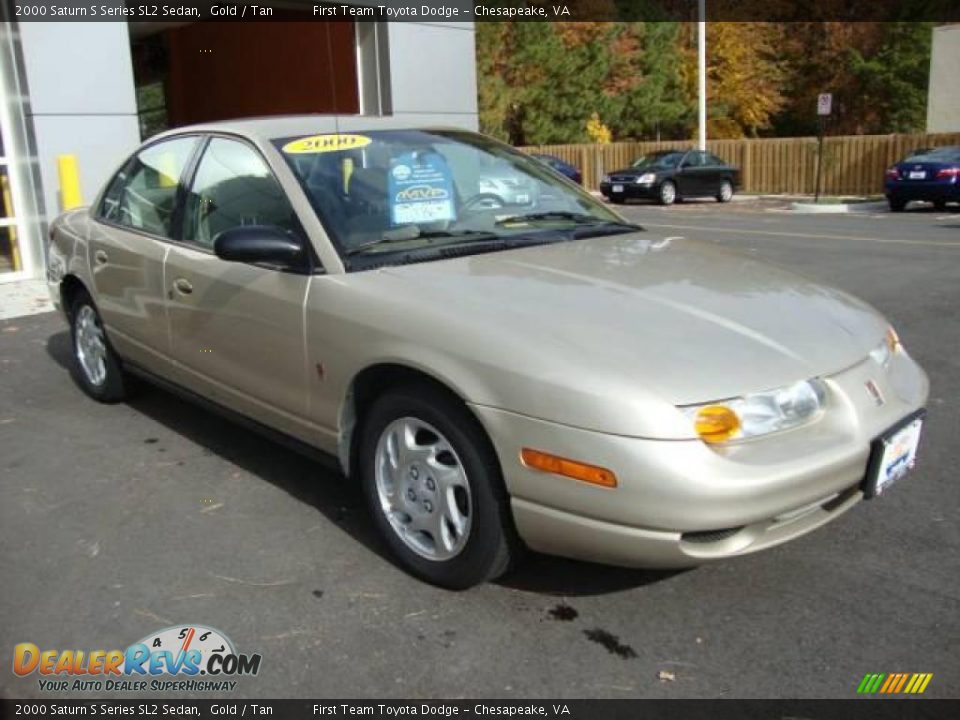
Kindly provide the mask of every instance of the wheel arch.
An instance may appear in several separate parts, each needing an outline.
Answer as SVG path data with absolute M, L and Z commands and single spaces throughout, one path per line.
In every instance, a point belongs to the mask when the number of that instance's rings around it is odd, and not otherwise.
M 348 385 L 340 406 L 339 421 L 338 458 L 344 473 L 348 476 L 356 465 L 361 425 L 364 415 L 375 400 L 390 389 L 420 384 L 430 386 L 466 407 L 492 446 L 488 431 L 468 405 L 464 396 L 449 383 L 423 369 L 402 362 L 390 361 L 369 365 L 354 375 Z
M 61 304 L 64 313 L 68 319 L 72 319 L 71 317 L 72 305 L 79 294 L 83 293 L 92 298 L 90 290 L 84 282 L 75 274 L 70 273 L 64 276 L 60 282 L 59 289 Z

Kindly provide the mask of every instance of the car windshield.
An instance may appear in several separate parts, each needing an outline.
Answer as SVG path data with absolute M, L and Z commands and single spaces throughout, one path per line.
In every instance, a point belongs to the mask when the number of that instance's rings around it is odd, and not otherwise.
M 960 148 L 956 147 L 941 147 L 933 149 L 925 149 L 908 157 L 904 162 L 960 162 Z
M 474 133 L 454 130 L 386 130 L 349 134 L 333 134 L 280 138 L 273 141 L 295 174 L 340 253 L 352 270 L 395 262 L 412 262 L 459 254 L 506 249 L 526 244 L 556 242 L 640 229 L 626 223 L 590 195 L 576 189 L 539 162 L 499 142 Z
M 678 166 L 685 154 L 684 152 L 670 151 L 662 151 L 642 156 L 633 162 L 632 167 L 637 168 L 674 168 Z

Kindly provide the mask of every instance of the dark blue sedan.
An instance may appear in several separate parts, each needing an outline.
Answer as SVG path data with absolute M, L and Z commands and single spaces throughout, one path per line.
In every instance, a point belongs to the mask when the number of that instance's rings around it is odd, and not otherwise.
M 577 168 L 561 159 L 551 155 L 545 154 L 531 154 L 533 158 L 547 165 L 562 175 L 579 184 L 582 184 L 582 174 Z
M 937 209 L 943 209 L 948 202 L 960 202 L 960 146 L 946 146 L 917 152 L 897 163 L 886 171 L 885 192 L 891 210 L 897 212 L 902 211 L 908 202 L 915 200 L 932 202 Z

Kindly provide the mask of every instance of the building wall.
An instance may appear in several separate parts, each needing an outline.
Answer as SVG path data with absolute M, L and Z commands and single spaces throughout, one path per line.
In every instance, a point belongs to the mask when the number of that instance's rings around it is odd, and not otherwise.
M 27 22 L 19 24 L 25 85 L 28 99 L 23 112 L 32 128 L 42 186 L 42 199 L 48 221 L 61 211 L 56 157 L 61 154 L 74 154 L 78 157 L 83 197 L 86 202 L 92 201 L 105 179 L 140 140 L 128 37 L 127 24 L 120 22 L 92 23 Z
M 38 259 L 31 269 L 38 278 L 43 272 L 43 226 L 61 212 L 57 160 L 59 154 L 73 154 L 78 157 L 83 197 L 89 204 L 121 161 L 141 143 L 128 26 L 125 22 L 84 23 L 24 22 L 15 26 L 20 36 L 22 107 L 35 163 L 40 209 L 33 227 L 31 247 L 26 250 Z M 385 36 L 380 75 L 363 77 L 362 82 L 386 83 L 379 94 L 388 104 L 381 108 L 387 125 L 439 125 L 478 128 L 473 23 L 382 23 Z M 364 88 L 357 89 L 356 66 L 348 79 L 355 87 L 343 98 L 337 88 L 337 109 L 359 108 Z M 363 122 L 358 115 L 341 115 L 344 127 Z M 337 33 L 336 42 L 356 43 L 352 33 Z M 187 29 L 180 36 L 190 39 L 188 50 L 199 50 Z M 250 82 L 243 91 L 250 95 L 256 82 Z M 250 56 L 263 60 L 254 50 Z M 258 107 L 255 114 L 263 114 L 264 108 Z M 245 80 L 256 80 L 246 73 Z
M 927 115 L 927 132 L 960 132 L 960 64 L 960 24 L 953 24 L 934 28 L 931 61 Z
M 475 130 L 479 128 L 475 60 L 475 35 L 473 23 L 442 22 L 432 23 L 389 23 L 389 49 L 392 110 L 394 115 L 412 122 L 453 125 Z

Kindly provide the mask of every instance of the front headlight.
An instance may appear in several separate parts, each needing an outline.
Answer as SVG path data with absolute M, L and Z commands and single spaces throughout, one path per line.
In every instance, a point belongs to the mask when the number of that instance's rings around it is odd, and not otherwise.
M 728 400 L 699 405 L 687 406 L 679 408 L 691 421 L 698 436 L 707 443 L 713 444 L 752 438 L 797 427 L 818 417 L 822 410 L 826 399 L 826 387 L 822 380 L 815 378 L 770 391 L 751 394 Z
M 895 353 L 901 344 L 898 335 L 891 326 L 887 331 L 886 335 L 883 341 L 869 353 L 870 357 L 882 368 L 886 368 L 889 363 L 891 358 Z
M 636 183 L 639 184 L 652 184 L 656 179 L 655 173 L 644 173 L 637 178 Z
M 602 178 L 601 182 L 606 183 L 610 183 L 611 181 L 611 176 L 609 175 L 604 175 Z

